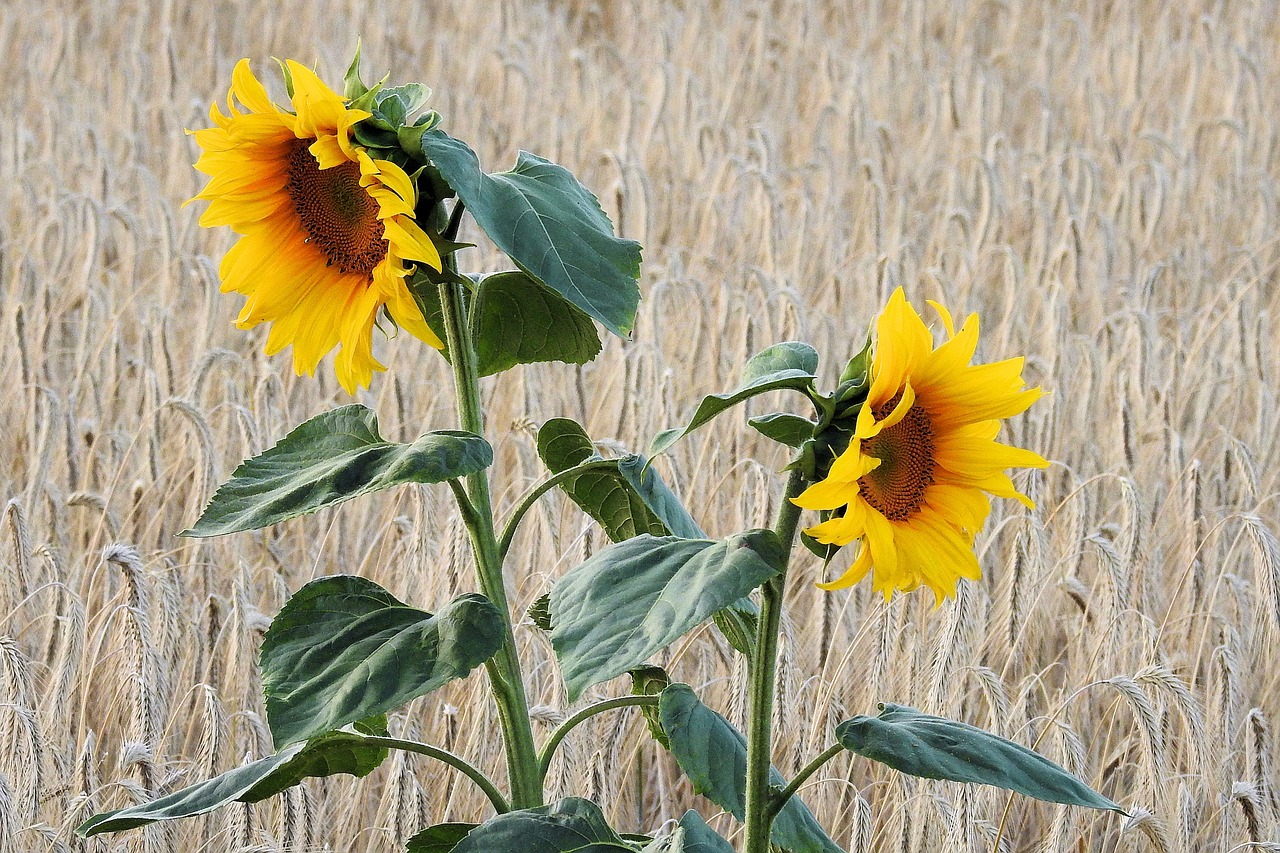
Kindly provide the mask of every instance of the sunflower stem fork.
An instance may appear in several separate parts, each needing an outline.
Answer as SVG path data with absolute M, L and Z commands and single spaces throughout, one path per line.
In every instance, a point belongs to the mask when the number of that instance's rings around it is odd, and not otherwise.
M 773 819 L 779 806 L 775 805 L 776 793 L 770 787 L 773 702 L 776 686 L 776 664 L 786 573 L 785 569 L 764 584 L 750 671 L 748 703 L 747 760 L 745 811 L 746 839 L 743 853 L 769 853 Z M 783 544 L 788 563 L 802 509 L 790 500 L 799 495 L 806 485 L 806 478 L 798 465 L 791 473 L 777 517 L 774 530 Z

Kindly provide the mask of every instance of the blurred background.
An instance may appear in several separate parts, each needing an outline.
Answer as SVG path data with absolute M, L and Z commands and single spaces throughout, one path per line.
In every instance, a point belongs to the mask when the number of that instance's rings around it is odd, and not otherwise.
M 272 56 L 312 63 L 336 87 L 360 37 L 366 78 L 429 84 L 446 131 L 471 143 L 490 172 L 510 167 L 521 148 L 564 164 L 597 194 L 619 233 L 644 244 L 643 301 L 632 341 L 609 340 L 595 364 L 520 367 L 484 385 L 500 514 L 542 476 L 533 433 L 550 416 L 580 419 L 608 452 L 643 449 L 655 431 L 680 423 L 702 395 L 732 389 L 748 356 L 777 340 L 804 339 L 823 352 L 822 379 L 829 388 L 893 287 L 983 319 L 980 361 L 1027 355 L 1026 376 L 1052 393 L 1006 428 L 1004 440 L 1037 450 L 1056 464 L 1018 479 L 1039 505 L 998 504 L 978 545 L 985 576 L 936 611 L 927 592 L 881 601 L 866 586 L 830 594 L 813 588 L 822 562 L 806 555 L 794 572 L 783 645 L 777 765 L 790 774 L 829 743 L 833 724 L 889 700 L 978 724 L 1043 751 L 1132 812 L 1130 819 L 900 775 L 849 755 L 829 763 L 801 793 L 838 842 L 851 851 L 994 850 L 1056 851 L 1280 849 L 1273 727 L 1280 712 L 1280 545 L 1277 541 L 1277 307 L 1280 11 L 1273 2 L 975 2 L 936 0 L 677 2 L 158 2 L 31 0 L 0 10 L 0 327 L 0 713 L 0 847 L 7 851 L 393 851 L 429 823 L 484 819 L 488 805 L 465 780 L 424 759 L 396 755 L 366 779 L 312 780 L 268 802 L 85 842 L 70 833 L 90 813 L 150 799 L 271 752 L 255 662 L 263 630 L 292 591 L 320 574 L 361 573 L 425 610 L 473 588 L 466 538 L 445 488 L 405 487 L 259 532 L 212 540 L 177 539 L 236 465 L 314 414 L 350 402 L 325 362 L 315 378 L 293 376 L 289 356 L 263 357 L 266 329 L 235 330 L 240 298 L 218 294 L 217 266 L 233 235 L 199 228 L 193 140 L 242 56 L 283 102 Z M 690 788 L 632 710 L 575 731 L 551 772 L 551 793 L 599 797 L 619 831 L 650 831 L 695 806 L 727 837 L 736 825 Z M 712 536 L 768 523 L 781 492 L 784 455 L 731 414 L 687 438 L 656 464 Z M 394 441 L 456 424 L 448 375 L 436 354 L 404 335 L 379 351 L 390 370 L 359 395 Z M 521 612 L 606 538 L 557 494 L 541 502 L 512 549 L 510 592 Z M 495 712 L 480 673 L 412 703 L 392 728 L 459 752 L 502 776 Z M 657 660 L 740 723 L 743 664 L 714 631 L 702 630 Z M 569 712 L 547 640 L 527 619 L 517 627 L 542 736 Z M 498 256 L 483 247 L 464 253 L 464 269 L 498 270 Z M 783 396 L 753 400 L 743 415 L 797 405 Z

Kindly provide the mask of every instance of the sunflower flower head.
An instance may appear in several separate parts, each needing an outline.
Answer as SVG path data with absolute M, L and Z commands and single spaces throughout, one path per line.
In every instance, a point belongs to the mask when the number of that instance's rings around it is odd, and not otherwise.
M 895 590 L 908 591 L 926 585 L 939 601 L 954 595 L 959 578 L 978 579 L 982 574 L 972 545 L 990 510 L 989 495 L 1017 499 L 1031 508 L 1033 502 L 1014 488 L 1007 469 L 1049 465 L 1039 454 L 996 442 L 1001 420 L 1023 412 L 1044 393 L 1038 388 L 1025 388 L 1022 357 L 989 364 L 970 364 L 978 342 L 979 320 L 971 314 L 957 332 L 946 308 L 931 302 L 941 316 L 948 338 L 935 348 L 932 333 L 898 287 L 877 320 L 870 369 L 871 384 L 848 447 L 834 461 L 827 476 L 793 499 L 802 508 L 841 512 L 804 531 L 823 544 L 844 546 L 857 540 L 860 546 L 852 566 L 834 581 L 818 584 L 826 590 L 850 587 L 872 572 L 874 588 L 889 599 Z
M 397 163 L 375 158 L 354 141 L 353 128 L 372 113 L 353 108 L 306 67 L 289 59 L 283 64 L 292 88 L 292 111 L 274 105 L 244 59 L 235 66 L 225 113 L 216 102 L 209 111 L 212 127 L 191 132 L 202 151 L 194 167 L 210 179 L 196 198 L 210 202 L 199 223 L 205 227 L 230 226 L 240 237 L 221 262 L 222 291 L 241 293 L 247 300 L 235 323 L 244 330 L 265 322 L 271 325 L 266 346 L 268 356 L 291 345 L 295 372 L 313 374 L 321 359 L 336 347 L 335 373 L 348 394 L 370 383 L 374 372 L 386 369 L 372 356 L 372 332 L 378 313 L 384 308 L 397 325 L 437 349 L 444 346 L 426 322 L 406 283 L 414 262 L 441 269 L 439 251 L 415 220 L 417 197 L 413 180 Z

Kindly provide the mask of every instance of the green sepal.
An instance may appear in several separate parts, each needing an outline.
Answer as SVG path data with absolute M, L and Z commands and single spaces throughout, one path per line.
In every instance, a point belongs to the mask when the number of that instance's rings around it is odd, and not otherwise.
M 561 488 L 581 509 L 598 522 L 612 542 L 621 542 L 643 533 L 659 536 L 672 535 L 688 538 L 705 538 L 705 534 L 679 500 L 641 455 L 629 455 L 615 460 L 611 467 L 584 472 L 562 483 Z M 572 419 L 555 417 L 543 424 L 538 433 L 537 444 L 539 456 L 553 473 L 559 473 L 588 461 L 602 459 L 584 429 Z
M 778 412 L 748 419 L 748 424 L 755 430 L 771 440 L 793 448 L 798 448 L 807 440 L 812 437 L 817 426 L 815 422 L 798 415 L 782 412 Z
M 409 134 L 400 140 L 410 154 L 432 163 L 461 199 L 481 229 L 522 270 L 556 292 L 620 337 L 629 336 L 639 299 L 640 244 L 616 236 L 597 199 L 566 169 L 527 152 L 520 152 L 515 168 L 505 172 L 485 175 L 475 154 L 466 144 L 434 128 L 412 138 Z
M 362 109 L 354 103 L 370 90 L 363 84 L 360 73 L 360 67 L 362 48 L 362 40 L 358 38 L 355 52 L 352 60 L 344 76 L 344 98 L 351 103 L 347 106 L 356 109 Z
M 675 682 L 661 694 L 659 706 L 663 729 L 670 740 L 672 754 L 696 791 L 735 816 L 740 821 L 745 819 L 747 753 L 745 737 L 723 717 L 703 704 L 688 685 Z M 793 853 L 845 853 L 827 834 L 798 796 L 792 796 L 783 806 L 774 821 L 770 842 Z M 780 790 L 784 785 L 783 776 L 770 767 L 770 785 Z
M 599 807 L 587 799 L 569 797 L 549 806 L 508 812 L 494 817 L 472 830 L 453 848 L 452 853 L 570 853 L 636 853 L 636 849 L 608 825 Z
M 923 778 L 992 785 L 1050 802 L 1126 813 L 1117 803 L 1098 793 L 1060 766 L 1028 748 L 967 724 L 923 713 L 906 706 L 882 703 L 878 717 L 857 716 L 836 726 L 836 739 L 846 749 L 911 775 Z
M 655 436 L 650 447 L 650 455 L 655 456 L 665 451 L 678 440 L 732 407 L 755 396 L 777 390 L 796 390 L 811 396 L 818 362 L 818 353 L 808 344 L 791 341 L 771 346 L 752 357 L 745 366 L 741 385 L 730 393 L 704 396 L 689 421 L 684 426 L 662 431 Z
M 236 801 L 250 803 L 257 802 L 309 778 L 346 774 L 360 778 L 366 776 L 384 760 L 387 754 L 385 746 L 367 744 L 366 735 L 385 734 L 385 718 L 373 718 L 347 731 L 327 732 L 304 743 L 296 743 L 271 756 L 255 761 L 148 802 L 92 816 L 75 830 L 82 837 L 127 830 L 160 821 L 192 817 L 204 814 Z
M 408 840 L 405 853 L 452 853 L 463 839 L 472 831 L 477 828 L 478 824 L 468 823 L 444 823 L 431 826 L 417 833 Z
M 594 359 L 601 350 L 601 342 L 591 318 L 553 290 L 522 272 L 505 272 L 484 277 L 477 286 L 475 299 L 471 303 L 470 320 L 474 334 L 480 376 L 493 375 L 519 364 L 554 362 L 584 364 Z
M 603 548 L 559 580 L 551 591 L 552 639 L 570 701 L 575 701 L 587 687 L 612 679 L 645 662 L 654 654 L 784 570 L 787 552 L 772 530 L 751 530 L 719 541 L 643 535 Z
M 669 674 L 661 667 L 648 665 L 629 669 L 628 674 L 632 677 L 632 694 L 658 696 L 672 683 Z M 663 729 L 659 712 L 655 705 L 641 705 L 640 709 L 652 737 L 666 749 L 670 749 L 670 743 Z
M 504 638 L 505 616 L 487 599 L 476 593 L 460 595 L 434 614 L 405 605 L 376 583 L 356 576 L 332 576 L 310 582 L 291 597 L 272 622 L 263 640 L 260 661 L 268 721 L 277 748 L 396 708 L 455 679 L 462 678 L 497 652 Z
M 206 537 L 262 528 L 367 494 L 407 483 L 436 483 L 477 473 L 492 463 L 492 449 L 484 439 L 468 432 L 445 430 L 426 433 L 410 444 L 389 443 L 379 435 L 376 415 L 364 406 L 353 404 L 315 416 L 293 430 L 272 448 L 242 463 L 227 482 L 220 486 L 195 524 L 180 536 Z
M 864 387 L 869 385 L 869 374 L 871 362 L 872 343 L 869 335 L 863 348 L 847 362 L 838 380 L 839 384 L 852 383 L 852 387 Z
M 286 63 L 282 60 L 272 56 L 273 61 L 275 61 L 279 68 L 286 88 L 286 93 L 291 100 L 294 96 L 295 90 L 291 72 Z
M 443 345 L 438 351 L 446 362 L 450 362 L 443 309 L 438 286 L 426 269 L 417 265 L 413 272 L 406 280 L 407 286 L 427 325 L 437 336 Z

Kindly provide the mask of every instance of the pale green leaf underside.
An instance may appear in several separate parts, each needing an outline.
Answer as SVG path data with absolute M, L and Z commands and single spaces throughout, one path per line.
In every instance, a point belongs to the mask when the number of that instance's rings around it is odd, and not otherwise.
M 410 444 L 389 443 L 379 436 L 376 415 L 364 406 L 350 405 L 313 417 L 289 433 L 275 447 L 242 463 L 217 491 L 197 523 L 181 535 L 205 537 L 261 528 L 366 494 L 406 483 L 434 483 L 478 473 L 492 463 L 492 450 L 484 438 L 462 431 L 431 431 Z
M 1060 766 L 1026 747 L 964 723 L 921 713 L 910 707 L 885 703 L 878 717 L 857 716 L 836 726 L 836 736 L 841 745 L 853 752 L 917 777 L 992 785 L 1050 802 L 1124 812 L 1118 804 L 1096 792 Z
M 646 662 L 651 656 L 780 572 L 785 563 L 785 552 L 773 531 L 755 530 L 718 541 L 644 535 L 606 547 L 560 579 L 551 592 L 552 640 L 571 702 L 587 687 L 614 678 Z
M 310 742 L 294 744 L 271 756 L 255 761 L 149 802 L 94 816 L 76 829 L 82 837 L 126 830 L 163 820 L 181 819 L 200 815 L 236 801 L 253 803 L 273 795 L 310 777 L 321 777 L 344 773 L 362 778 L 379 765 L 387 755 L 386 747 L 367 744 L 365 736 L 352 732 L 330 732 Z
M 298 590 L 274 619 L 261 646 L 261 670 L 269 724 L 277 747 L 306 739 L 376 714 L 384 714 L 469 672 L 497 652 L 504 635 L 504 616 L 483 596 L 469 593 L 452 600 L 435 615 L 404 605 L 372 581 L 351 575 L 318 579 Z

